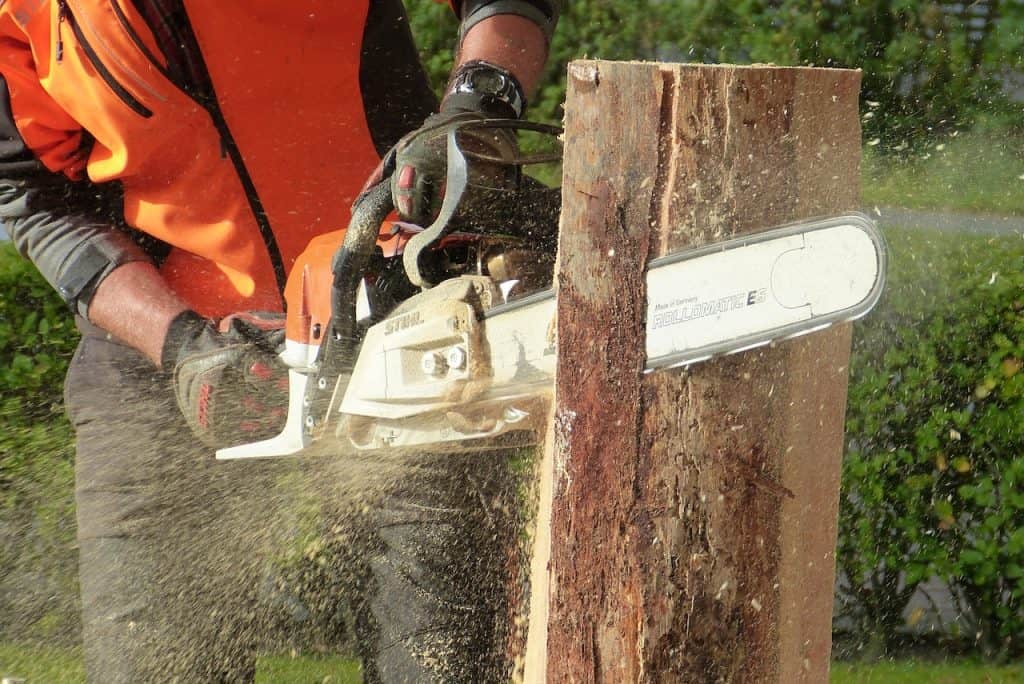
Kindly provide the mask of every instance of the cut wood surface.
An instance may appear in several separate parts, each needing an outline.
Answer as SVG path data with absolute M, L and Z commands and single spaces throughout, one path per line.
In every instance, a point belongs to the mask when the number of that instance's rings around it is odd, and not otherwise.
M 859 72 L 833 69 L 680 65 L 583 61 L 569 65 L 558 286 L 558 360 L 552 435 L 548 445 L 550 542 L 533 565 L 532 601 L 547 608 L 531 610 L 525 680 L 555 682 L 825 682 L 828 672 L 838 491 L 850 336 L 849 325 L 689 368 L 644 375 L 645 264 L 654 257 L 813 216 L 856 209 L 860 143 L 858 108 Z

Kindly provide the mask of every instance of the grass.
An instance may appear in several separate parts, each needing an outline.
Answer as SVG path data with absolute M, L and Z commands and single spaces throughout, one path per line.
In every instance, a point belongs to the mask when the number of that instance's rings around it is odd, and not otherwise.
M 889 255 L 889 286 L 918 294 L 917 298 L 907 297 L 908 301 L 900 303 L 915 313 L 933 310 L 958 294 L 957 287 L 962 277 L 989 278 L 992 274 L 985 267 L 995 261 L 1002 261 L 1002 257 L 1020 255 L 1024 250 L 1024 238 L 1013 234 L 991 235 L 929 229 L 910 229 L 882 226 Z
M 0 678 L 7 676 L 24 678 L 30 684 L 38 683 L 53 684 L 78 684 L 85 681 L 84 669 L 79 651 L 72 649 L 47 648 L 1 643 L 0 648 Z
M 832 663 L 830 682 L 834 684 L 971 684 L 975 683 L 996 684 L 1007 684 L 1024 682 L 1024 665 L 1008 665 L 1000 666 L 968 661 L 941 663 L 923 663 L 909 660 L 872 663 Z
M 358 660 L 336 656 L 305 656 L 293 657 L 287 656 L 267 656 L 260 658 L 257 668 L 256 683 L 261 684 L 293 683 L 298 684 L 314 683 L 321 684 L 356 684 L 363 681 Z
M 909 158 L 883 154 L 870 140 L 864 150 L 862 169 L 862 201 L 865 206 L 891 206 L 924 210 L 984 213 L 1002 215 L 1024 215 L 1024 134 L 980 128 L 973 131 L 934 142 L 927 151 L 920 152 Z
M 928 229 L 908 229 L 882 225 L 881 229 L 885 237 L 889 259 L 886 286 L 878 306 L 867 318 L 857 324 L 860 334 L 857 338 L 858 349 L 873 348 L 883 350 L 890 345 L 891 327 L 914 326 L 936 313 L 955 306 L 966 282 L 987 282 L 1009 268 L 1024 255 L 1024 239 L 1015 235 L 987 235 Z
M 30 684 L 81 684 L 85 682 L 85 674 L 80 651 L 73 649 L 46 648 L 8 644 L 0 644 L 0 678 L 6 676 L 23 678 Z M 362 681 L 358 661 L 338 656 L 320 656 L 302 655 L 298 656 L 279 655 L 261 657 L 257 663 L 256 684 L 356 684 Z
M 944 663 L 925 663 L 909 660 L 872 663 L 833 663 L 830 681 L 834 684 L 967 684 L 971 683 L 1000 684 L 1024 683 L 1024 665 L 990 665 L 973 661 L 959 661 Z M 0 676 L 16 676 L 26 679 L 29 684 L 79 684 L 85 681 L 80 652 L 72 649 L 39 648 L 0 644 Z M 355 684 L 362 681 L 358 663 L 350 659 L 334 656 L 284 656 L 264 656 L 258 663 L 256 682 L 260 684 Z
M 870 322 L 879 317 L 890 317 L 898 325 L 915 325 L 927 316 L 955 305 L 966 283 L 985 282 L 1016 267 L 1024 253 L 1024 237 L 1014 234 L 993 235 L 921 228 L 906 228 L 882 225 L 889 259 L 885 289 L 878 307 L 858 326 L 869 328 L 878 327 L 883 335 L 888 333 Z

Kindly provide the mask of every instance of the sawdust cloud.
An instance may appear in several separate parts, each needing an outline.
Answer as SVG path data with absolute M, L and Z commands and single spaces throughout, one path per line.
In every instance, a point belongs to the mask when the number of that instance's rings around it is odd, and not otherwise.
M 360 649 L 355 632 L 356 624 L 371 624 L 375 617 L 367 600 L 376 580 L 370 571 L 374 560 L 389 559 L 379 531 L 394 523 L 395 502 L 422 509 L 434 501 L 447 510 L 447 519 L 424 530 L 425 539 L 406 539 L 396 555 L 428 562 L 430 572 L 461 572 L 466 576 L 434 578 L 454 591 L 448 610 L 453 627 L 427 639 L 413 637 L 412 655 L 445 682 L 458 668 L 474 667 L 466 658 L 488 662 L 486 680 L 503 680 L 505 670 L 507 549 L 516 529 L 507 520 L 516 507 L 508 505 L 514 482 L 479 463 L 502 463 L 500 454 L 429 456 L 387 452 L 219 462 L 190 453 L 171 459 L 162 454 L 170 465 L 160 482 L 150 485 L 147 495 L 157 531 L 139 528 L 146 553 L 160 572 L 146 589 L 166 622 L 136 629 L 134 636 L 150 644 L 155 661 L 141 665 L 154 676 L 179 676 L 182 663 L 195 663 L 191 675 L 203 680 L 251 677 L 255 654 L 315 652 L 358 656 Z M 401 610 L 410 597 L 404 592 L 379 598 Z M 18 556 L 32 554 L 32 549 L 6 546 Z M 20 588 L 6 583 L 3 592 L 16 595 Z M 383 641 L 365 648 L 387 647 Z
M 192 453 L 174 461 L 174 467 L 152 486 L 150 498 L 159 530 L 141 532 L 153 565 L 162 571 L 149 589 L 164 622 L 136 636 L 153 641 L 154 662 L 141 665 L 154 678 L 178 676 L 184 671 L 201 681 L 247 679 L 251 674 L 256 653 L 316 652 L 355 655 L 357 648 L 353 630 L 367 578 L 365 560 L 374 545 L 367 515 L 396 484 L 416 470 L 408 461 L 377 462 L 361 459 L 326 457 L 215 462 L 209 454 L 199 464 Z

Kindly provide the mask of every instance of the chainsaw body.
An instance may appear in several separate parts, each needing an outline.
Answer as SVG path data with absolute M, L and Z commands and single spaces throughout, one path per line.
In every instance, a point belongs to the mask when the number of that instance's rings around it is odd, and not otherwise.
M 270 440 L 219 450 L 218 459 L 393 449 L 482 449 L 536 443 L 545 425 L 555 370 L 555 292 L 552 280 L 561 194 L 521 174 L 524 166 L 552 161 L 550 153 L 503 160 L 514 168 L 513 183 L 497 188 L 473 173 L 474 157 L 460 148 L 459 126 L 439 132 L 447 140 L 448 162 L 445 198 L 435 222 L 426 228 L 383 220 L 392 207 L 385 183 L 358 202 L 349 229 L 315 238 L 295 265 L 287 285 L 287 340 L 281 357 L 290 368 L 288 420 L 282 434 Z M 884 281 L 886 254 L 881 235 L 867 216 L 853 214 L 802 222 L 652 260 L 647 272 L 647 371 L 685 365 L 807 333 L 864 315 L 878 301 Z M 501 121 L 479 123 L 510 129 L 525 126 L 556 138 L 559 130 L 534 124 Z M 459 207 L 477 207 L 470 215 L 459 214 Z

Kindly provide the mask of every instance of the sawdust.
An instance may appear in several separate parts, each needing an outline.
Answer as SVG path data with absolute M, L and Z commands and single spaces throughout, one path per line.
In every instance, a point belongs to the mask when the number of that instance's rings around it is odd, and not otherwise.
M 140 607 L 137 621 L 129 617 L 126 632 L 109 636 L 126 640 L 123 650 L 112 652 L 109 641 L 98 648 L 108 659 L 139 658 L 133 669 L 153 681 L 233 681 L 251 678 L 257 652 L 320 651 L 353 652 L 353 592 L 360 571 L 355 552 L 361 537 L 357 512 L 368 507 L 378 474 L 366 469 L 341 472 L 328 460 L 217 462 L 196 460 L 195 452 L 173 460 L 166 452 L 160 456 L 172 463 L 159 480 L 147 485 L 152 521 L 140 520 L 136 534 L 140 568 L 117 568 L 135 574 L 132 582 L 149 581 L 138 590 L 149 604 Z M 328 548 L 323 542 L 328 524 L 339 539 L 351 539 L 350 553 Z M 122 605 L 129 586 L 119 586 L 116 574 L 110 578 L 115 605 Z M 109 573 L 115 555 L 104 556 L 101 549 L 92 572 Z M 105 617 L 103 612 L 85 607 L 85 619 Z M 82 543 L 83 561 L 88 562 L 89 544 Z M 114 664 L 111 671 L 124 671 L 124 664 Z M 182 435 L 182 443 L 190 444 L 189 435 Z
M 505 550 L 515 531 L 508 522 L 513 481 L 501 475 L 504 455 L 492 454 L 431 456 L 378 453 L 369 455 L 221 462 L 196 452 L 187 431 L 177 437 L 178 458 L 164 450 L 164 468 L 159 482 L 145 485 L 151 520 L 133 520 L 149 570 L 140 568 L 127 613 L 114 620 L 125 627 L 123 647 L 106 651 L 113 662 L 137 652 L 146 653 L 134 668 L 150 681 L 243 681 L 251 677 L 257 653 L 324 652 L 367 656 L 381 663 L 381 681 L 498 681 L 505 678 L 506 601 Z M 100 554 L 93 586 L 118 588 L 110 561 Z M 396 540 L 381 532 L 399 528 L 411 509 L 402 538 Z M 382 566 L 399 580 L 379 579 Z M 16 554 L 31 554 L 32 549 L 14 548 Z
M 302 459 L 287 463 L 241 463 L 250 476 L 229 478 L 233 484 L 220 500 L 195 503 L 216 512 L 218 522 L 204 525 L 204 544 L 182 544 L 167 565 L 187 569 L 166 586 L 189 613 L 189 587 L 194 581 L 215 598 L 214 635 L 225 671 L 254 651 L 315 650 L 359 654 L 373 662 L 366 681 L 496 681 L 503 678 L 505 666 L 499 648 L 503 641 L 504 585 L 499 557 L 509 530 L 502 526 L 504 486 L 484 481 L 475 456 L 422 457 L 416 454 L 380 454 Z M 210 630 L 195 628 L 175 650 L 180 658 L 192 657 L 211 646 Z

